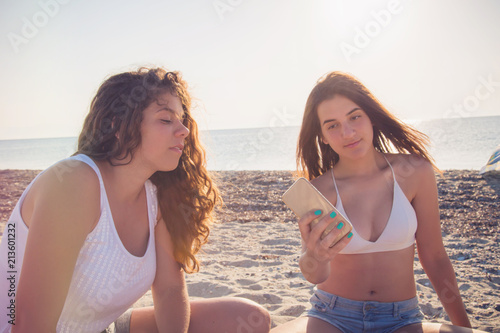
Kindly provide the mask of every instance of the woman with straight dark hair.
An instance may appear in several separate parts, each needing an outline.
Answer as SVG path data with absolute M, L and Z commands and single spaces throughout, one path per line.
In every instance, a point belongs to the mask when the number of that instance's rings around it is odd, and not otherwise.
M 15 270 L 13 282 L 2 278 L 0 304 L 3 309 L 15 303 L 15 319 L 1 318 L 0 332 L 97 332 L 218 332 L 237 332 L 243 324 L 246 328 L 250 325 L 254 332 L 268 332 L 270 324 L 268 312 L 254 302 L 236 298 L 225 298 L 189 301 L 183 273 L 197 272 L 200 264 L 195 256 L 208 237 L 213 208 L 220 199 L 218 191 L 207 170 L 204 150 L 199 141 L 197 125 L 191 114 L 191 99 L 185 83 L 178 72 L 168 72 L 162 68 L 141 69 L 112 76 L 102 84 L 93 100 L 78 141 L 78 151 L 71 157 L 55 164 L 39 174 L 27 188 L 14 209 L 6 228 L 15 228 L 17 257 L 13 268 L 7 260 L 10 249 L 4 236 L 0 248 L 0 267 L 3 275 Z M 154 307 L 130 309 L 132 305 L 151 287 Z M 8 298 L 8 288 L 16 290 L 15 298 Z
M 470 332 L 470 323 L 458 289 L 454 271 L 442 242 L 435 171 L 439 172 L 426 148 L 428 140 L 425 135 L 400 121 L 385 108 L 364 85 L 351 75 L 340 72 L 331 72 L 320 79 L 310 94 L 306 104 L 297 150 L 297 162 L 300 174 L 307 178 L 353 225 L 353 230 L 331 247 L 332 242 L 345 227 L 334 213 L 328 212 L 316 224 L 312 224 L 323 211 L 311 211 L 298 221 L 303 245 L 299 265 L 305 278 L 317 286 L 311 299 L 312 307 L 304 316 L 276 328 L 272 332 L 447 332 Z M 418 305 L 413 268 L 416 243 L 420 261 L 454 326 L 425 323 Z M 331 222 L 338 226 L 322 239 L 321 235 Z

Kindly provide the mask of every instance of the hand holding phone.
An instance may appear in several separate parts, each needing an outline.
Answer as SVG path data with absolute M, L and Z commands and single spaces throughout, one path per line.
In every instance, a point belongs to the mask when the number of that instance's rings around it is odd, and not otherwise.
M 343 223 L 340 234 L 334 239 L 330 247 L 334 246 L 340 239 L 352 231 L 352 226 L 350 222 L 305 178 L 301 177 L 283 194 L 282 199 L 289 208 L 300 218 L 309 211 L 314 210 L 321 210 L 321 214 L 310 224 L 314 226 L 323 215 L 335 213 L 335 215 L 333 223 L 329 224 L 321 236 L 321 240 L 334 228 Z

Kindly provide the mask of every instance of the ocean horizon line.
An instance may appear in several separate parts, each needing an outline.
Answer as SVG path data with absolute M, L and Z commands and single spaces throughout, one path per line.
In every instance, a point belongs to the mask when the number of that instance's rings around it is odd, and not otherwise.
M 218 132 L 222 131 L 243 130 L 253 130 L 273 128 L 294 128 L 302 126 L 300 125 L 290 125 L 288 126 L 267 126 L 247 127 L 225 128 L 203 129 L 198 130 L 201 132 Z M 411 124 L 421 122 L 441 120 L 471 119 L 478 118 L 485 118 L 492 117 L 490 118 L 500 117 L 500 115 L 485 115 L 483 116 L 461 117 L 432 118 L 424 119 L 413 118 L 409 119 L 400 119 L 404 122 L 407 122 Z M 4 139 L 0 138 L 0 141 L 10 141 L 33 140 L 56 139 L 69 139 L 78 138 L 78 134 L 77 136 L 66 136 L 44 137 L 15 138 L 6 138 Z

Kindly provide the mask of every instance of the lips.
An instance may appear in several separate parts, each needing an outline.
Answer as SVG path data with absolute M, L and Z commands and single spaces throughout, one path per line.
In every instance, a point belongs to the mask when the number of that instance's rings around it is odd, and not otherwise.
M 180 144 L 175 146 L 174 146 L 170 148 L 170 149 L 175 151 L 179 153 L 182 153 L 184 146 L 185 145 Z
M 351 142 L 351 143 L 344 145 L 345 148 L 354 148 L 360 143 L 361 139 L 359 139 L 359 140 Z

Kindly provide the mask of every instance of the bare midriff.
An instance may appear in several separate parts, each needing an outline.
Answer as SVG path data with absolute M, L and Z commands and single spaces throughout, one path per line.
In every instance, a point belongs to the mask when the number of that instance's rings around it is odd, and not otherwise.
M 415 253 L 413 245 L 407 248 L 394 251 L 369 253 L 361 254 L 338 254 L 330 263 L 330 274 L 327 280 L 317 286 L 319 289 L 335 295 L 353 300 L 362 301 L 396 302 L 411 299 L 416 295 L 416 291 L 413 270 L 414 257 Z

